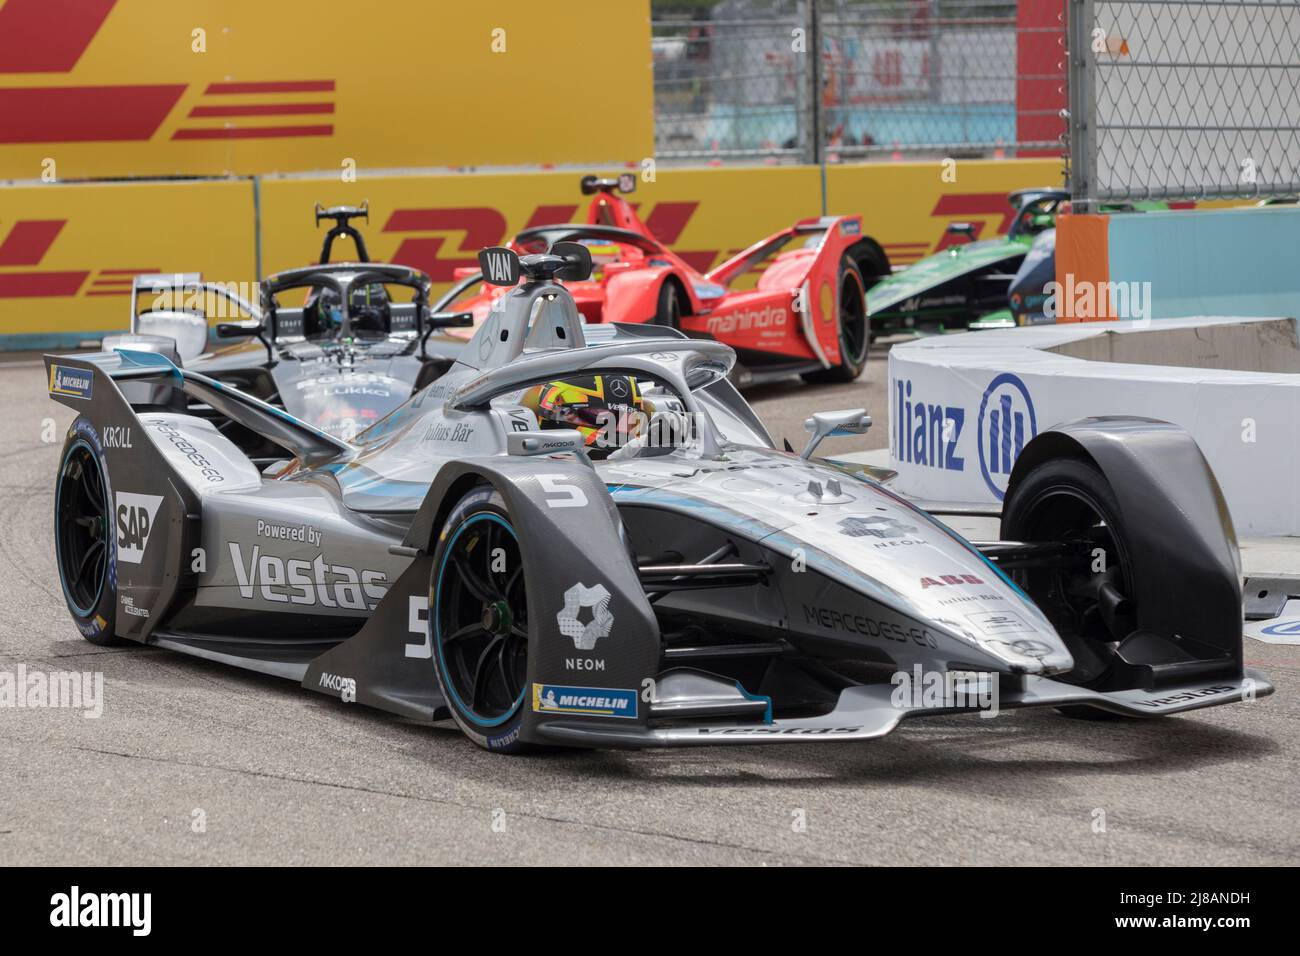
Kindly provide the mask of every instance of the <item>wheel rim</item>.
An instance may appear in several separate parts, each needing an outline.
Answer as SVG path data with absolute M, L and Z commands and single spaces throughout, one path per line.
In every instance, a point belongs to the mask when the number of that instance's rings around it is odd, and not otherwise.
M 1014 572 L 1017 582 L 1032 596 L 1058 631 L 1067 629 L 1086 638 L 1112 645 L 1128 636 L 1135 627 L 1130 566 L 1121 538 L 1115 532 L 1115 521 L 1092 495 L 1070 485 L 1044 488 L 1027 507 L 1019 535 L 1026 540 L 1075 542 L 1086 559 L 1061 567 Z
M 76 613 L 88 616 L 100 602 L 107 570 L 112 526 L 108 516 L 106 486 L 101 468 L 93 449 L 85 441 L 78 441 L 71 447 L 60 472 L 56 497 L 57 530 L 56 535 L 60 573 L 65 592 Z
M 446 549 L 439 568 L 435 600 L 434 639 L 443 686 L 466 718 L 484 726 L 496 726 L 508 720 L 520 709 L 525 695 L 527 652 L 527 609 L 522 560 L 515 531 L 506 519 L 491 511 L 472 514 L 458 527 Z
M 840 293 L 840 332 L 841 350 L 847 363 L 856 367 L 864 363 L 867 355 L 868 339 L 864 291 L 857 277 L 851 270 L 843 276 Z

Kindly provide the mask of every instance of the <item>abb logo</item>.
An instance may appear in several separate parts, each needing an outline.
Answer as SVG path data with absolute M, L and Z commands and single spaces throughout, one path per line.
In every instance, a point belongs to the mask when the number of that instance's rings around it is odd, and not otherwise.
M 435 282 L 452 282 L 456 268 L 478 268 L 477 252 L 481 249 L 501 245 L 511 237 L 506 214 L 493 207 L 436 207 L 394 210 L 383 227 L 383 233 L 413 234 L 400 239 L 391 261 L 424 271 Z M 698 202 L 658 202 L 646 219 L 646 225 L 660 241 L 669 246 L 675 243 L 698 208 Z M 578 208 L 577 204 L 543 204 L 536 207 L 522 228 L 574 221 Z M 711 267 L 721 250 L 676 252 L 701 273 Z M 444 250 L 449 237 L 432 233 L 461 233 L 460 241 L 452 249 Z
M 39 265 L 67 222 L 61 219 L 21 220 L 14 223 L 0 240 L 0 299 L 26 297 L 56 297 L 77 295 L 94 270 L 46 270 L 22 268 Z M 128 268 L 100 269 L 84 293 L 88 296 L 129 295 L 133 275 L 160 272 L 156 266 Z
M 73 86 L 33 86 L 0 88 L 0 144 L 70 142 L 145 141 L 152 139 L 188 88 L 187 82 L 160 84 Z M 113 10 L 116 0 L 7 0 L 0 7 L 0 74 L 65 74 L 72 71 Z M 333 115 L 333 98 L 299 104 L 275 100 L 283 94 L 334 93 L 335 80 L 318 80 L 262 82 L 213 82 L 205 86 L 200 103 L 190 108 L 186 120 L 222 118 L 220 126 L 184 123 L 172 132 L 171 140 L 272 138 L 333 135 L 333 124 L 326 122 L 297 122 L 274 125 L 249 124 L 238 119 L 271 116 Z M 229 104 L 227 96 L 265 93 L 266 101 Z

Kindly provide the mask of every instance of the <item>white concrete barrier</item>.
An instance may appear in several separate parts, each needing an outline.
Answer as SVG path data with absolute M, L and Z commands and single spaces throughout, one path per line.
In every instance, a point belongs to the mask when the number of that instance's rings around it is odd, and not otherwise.
M 1056 424 L 1089 416 L 1134 415 L 1174 422 L 1192 433 L 1220 481 L 1239 535 L 1300 535 L 1300 490 L 1296 451 L 1300 438 L 1300 343 L 1293 318 L 1194 317 L 1149 323 L 1123 322 L 1068 324 L 935 336 L 893 346 L 889 359 L 889 466 L 899 472 L 894 487 L 911 497 L 952 502 L 1000 503 L 1017 454 L 1036 434 Z

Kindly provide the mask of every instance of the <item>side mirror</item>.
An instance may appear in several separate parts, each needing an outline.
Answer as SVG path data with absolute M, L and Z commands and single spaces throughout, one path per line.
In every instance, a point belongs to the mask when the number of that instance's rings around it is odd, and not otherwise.
M 953 222 L 948 225 L 946 229 L 946 234 L 956 236 L 966 236 L 968 241 L 975 242 L 976 234 L 975 229 L 973 224 L 968 222 Z
M 219 323 L 216 327 L 215 332 L 217 338 L 225 339 L 230 338 L 239 338 L 251 336 L 260 336 L 265 330 L 264 324 L 255 320 L 250 322 Z
M 811 433 L 810 439 L 799 457 L 805 460 L 809 459 L 822 440 L 827 437 L 839 437 L 864 434 L 872 425 L 872 420 L 864 408 L 851 409 L 816 413 L 804 422 L 805 430 Z
M 194 312 L 175 310 L 154 310 L 137 314 L 134 324 L 137 333 L 173 339 L 178 357 L 186 364 L 204 353 L 208 342 L 208 322 L 202 315 Z
M 471 327 L 473 323 L 473 313 L 468 311 L 461 312 L 432 312 L 427 317 L 427 324 L 431 329 L 444 328 L 458 328 Z
M 509 432 L 507 436 L 507 453 L 512 456 L 533 456 L 585 452 L 585 438 L 577 429 L 555 429 L 557 430 Z

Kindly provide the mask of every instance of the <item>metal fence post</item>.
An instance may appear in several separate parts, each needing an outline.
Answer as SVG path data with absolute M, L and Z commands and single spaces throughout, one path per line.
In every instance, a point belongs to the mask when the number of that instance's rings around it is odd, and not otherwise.
M 1094 20 L 1093 0 L 1069 0 L 1067 35 L 1069 124 L 1069 180 L 1067 184 L 1071 192 L 1073 209 L 1085 212 L 1095 185 L 1096 151 L 1095 126 L 1095 106 L 1093 92 L 1095 63 L 1091 48 L 1091 36 Z

